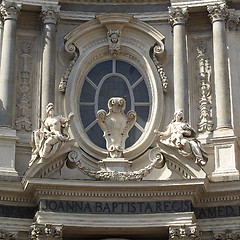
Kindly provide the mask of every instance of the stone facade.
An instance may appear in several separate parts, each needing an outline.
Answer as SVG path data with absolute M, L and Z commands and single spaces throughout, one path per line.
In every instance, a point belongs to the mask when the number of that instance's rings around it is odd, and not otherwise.
M 130 0 L 101 0 L 21 0 L 17 1 L 5 0 L 0 3 L 0 108 L 0 239 L 37 240 L 54 239 L 65 240 L 84 239 L 98 240 L 123 239 L 127 240 L 146 239 L 240 239 L 240 168 L 239 147 L 240 125 L 239 91 L 240 87 L 239 53 L 240 31 L 239 27 L 240 1 L 210 0 Z

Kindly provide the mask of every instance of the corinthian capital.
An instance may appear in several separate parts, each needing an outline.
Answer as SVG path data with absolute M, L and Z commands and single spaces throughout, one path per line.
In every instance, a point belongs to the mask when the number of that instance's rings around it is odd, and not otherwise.
M 60 7 L 59 5 L 55 6 L 42 6 L 42 16 L 41 14 L 44 24 L 49 23 L 51 23 L 56 24 L 59 19 L 59 15 Z
M 21 8 L 21 4 L 12 2 L 3 1 L 0 6 L 0 11 L 2 15 L 4 20 L 8 19 L 12 19 L 16 20 L 18 16 L 18 14 Z
M 169 20 L 172 25 L 173 26 L 179 24 L 185 24 L 187 21 L 189 17 L 187 8 L 185 7 L 186 8 L 174 7 L 169 7 Z
M 225 21 L 227 19 L 228 15 L 228 11 L 225 3 L 221 4 L 209 5 L 207 8 L 207 9 L 209 13 L 209 16 L 212 22 L 212 23 L 216 21 Z
M 0 239 L 7 240 L 17 240 L 18 234 L 16 233 L 10 233 L 6 230 L 4 229 L 0 229 Z

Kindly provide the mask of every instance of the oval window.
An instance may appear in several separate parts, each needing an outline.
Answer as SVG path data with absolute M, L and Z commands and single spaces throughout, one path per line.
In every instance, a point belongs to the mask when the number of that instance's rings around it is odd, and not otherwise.
M 107 104 L 109 99 L 113 97 L 121 97 L 125 99 L 127 104 L 125 112 L 126 113 L 130 110 L 134 110 L 137 114 L 137 121 L 135 125 L 129 133 L 129 137 L 126 141 L 126 147 L 131 147 L 141 136 L 148 121 L 151 109 L 151 100 L 146 82 L 144 76 L 134 66 L 127 62 L 120 60 L 109 60 L 100 63 L 93 67 L 87 75 L 83 84 L 81 91 L 79 105 L 80 118 L 86 134 L 95 145 L 105 149 L 106 143 L 103 137 L 103 133 L 98 124 L 96 118 L 96 114 L 98 110 L 103 109 L 108 112 Z

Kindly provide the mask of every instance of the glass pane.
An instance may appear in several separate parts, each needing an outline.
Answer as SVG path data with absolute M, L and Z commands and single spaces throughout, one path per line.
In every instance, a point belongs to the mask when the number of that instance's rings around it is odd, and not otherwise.
M 112 76 L 108 78 L 107 78 L 102 86 L 99 95 L 98 109 L 103 109 L 107 111 L 108 111 L 107 104 L 109 99 L 113 97 L 121 97 L 125 99 L 127 104 L 126 109 L 126 111 L 129 111 L 131 107 L 131 101 L 128 87 L 123 79 L 117 76 Z
M 136 105 L 135 110 L 137 114 L 137 123 L 143 128 L 145 127 L 147 120 L 148 122 L 149 110 L 149 106 L 137 106 Z
M 96 123 L 87 133 L 88 136 L 93 143 L 98 146 L 104 149 L 106 149 L 106 142 L 104 137 L 103 136 L 103 132 L 100 128 L 98 124 Z
M 94 120 L 95 122 L 96 117 L 94 111 L 94 106 L 80 106 L 80 112 L 81 118 L 84 128 L 88 127 Z
M 148 91 L 146 85 L 144 81 L 141 81 L 134 89 L 135 102 L 149 102 L 149 98 Z
M 94 67 L 91 70 L 88 75 L 88 76 L 91 80 L 93 82 L 98 86 L 99 83 L 103 77 L 107 74 L 112 72 L 112 61 L 108 60 L 110 61 L 106 61 L 98 64 Z
M 80 102 L 92 102 L 93 104 L 95 96 L 95 91 L 96 91 L 92 85 L 87 81 L 85 80 L 82 90 L 80 100 Z
M 129 134 L 129 136 L 126 141 L 126 148 L 130 147 L 131 146 L 139 139 L 142 134 L 142 132 L 134 126 L 130 131 Z
M 118 60 L 116 63 L 116 71 L 117 73 L 121 73 L 122 75 L 126 76 L 126 77 L 129 81 L 132 86 L 141 76 L 141 75 L 137 69 L 133 66 L 126 62 L 120 61 Z

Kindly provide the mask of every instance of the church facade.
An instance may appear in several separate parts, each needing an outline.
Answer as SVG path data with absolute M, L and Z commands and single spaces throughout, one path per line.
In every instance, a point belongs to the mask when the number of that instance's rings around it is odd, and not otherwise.
M 0 161 L 0 239 L 15 240 L 43 240 L 48 239 L 69 240 L 80 239 L 84 240 L 191 239 L 240 240 L 240 158 L 239 154 L 240 118 L 240 71 L 238 66 L 240 57 L 240 1 L 210 0 L 129 0 L 21 0 L 17 1 L 3 0 L 0 5 L 1 20 L 0 33 Z

